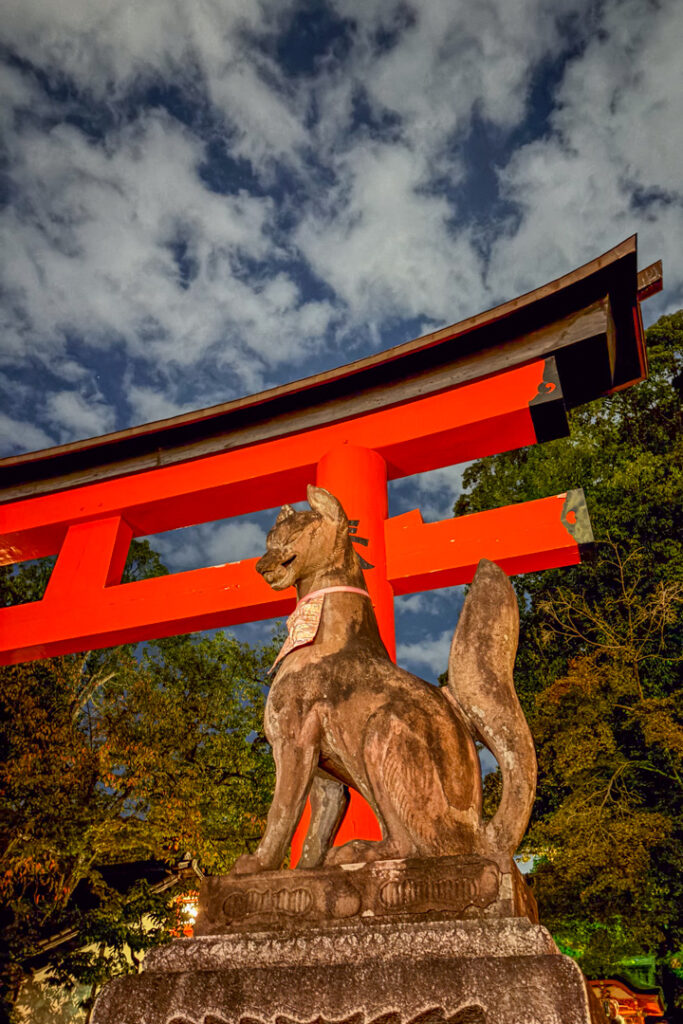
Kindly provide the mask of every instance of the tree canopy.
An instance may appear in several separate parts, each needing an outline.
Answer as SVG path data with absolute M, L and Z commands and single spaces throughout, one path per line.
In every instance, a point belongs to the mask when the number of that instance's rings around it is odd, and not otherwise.
M 48 938 L 64 931 L 74 940 L 59 947 L 49 961 L 56 981 L 95 988 L 114 973 L 138 968 L 139 953 L 167 937 L 178 921 L 174 893 L 157 891 L 141 878 L 125 893 L 108 882 L 105 865 L 157 861 L 173 867 L 186 853 L 209 872 L 224 873 L 242 851 L 257 844 L 272 793 L 273 766 L 262 730 L 265 670 L 275 657 L 274 646 L 256 650 L 219 631 L 213 635 L 176 637 L 139 649 L 129 646 L 26 663 L 0 670 L 0 720 L 2 824 L 0 828 L 0 891 L 2 895 L 6 1000 L 8 1008 Z M 51 563 L 33 563 L 2 574 L 2 604 L 41 596 Z M 129 580 L 166 571 L 147 542 L 134 542 L 124 578 Z
M 526 575 L 514 581 L 520 601 L 521 638 L 515 676 L 534 733 L 539 759 L 538 796 L 526 847 L 536 858 L 532 878 L 542 917 L 563 949 L 575 956 L 590 977 L 619 973 L 629 955 L 654 954 L 670 1005 L 683 1005 L 683 842 L 683 713 L 681 699 L 681 653 L 683 448 L 679 394 L 683 356 L 683 311 L 662 318 L 648 332 L 649 380 L 570 413 L 571 437 L 484 459 L 465 470 L 463 492 L 454 509 L 459 515 L 584 487 L 596 542 L 594 559 L 576 567 Z

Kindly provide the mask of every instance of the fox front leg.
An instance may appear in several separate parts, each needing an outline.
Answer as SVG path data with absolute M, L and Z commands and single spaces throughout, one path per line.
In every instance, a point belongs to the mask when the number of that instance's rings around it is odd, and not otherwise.
M 273 743 L 273 752 L 276 768 L 276 784 L 272 803 L 268 813 L 266 829 L 255 854 L 245 854 L 237 860 L 232 870 L 236 874 L 251 874 L 280 868 L 304 808 L 318 760 L 318 747 L 312 743 L 299 742 L 289 738 Z
M 310 791 L 311 819 L 297 868 L 305 869 L 318 867 L 322 864 L 334 840 L 350 800 L 348 787 L 329 776 L 318 772 L 314 776 Z

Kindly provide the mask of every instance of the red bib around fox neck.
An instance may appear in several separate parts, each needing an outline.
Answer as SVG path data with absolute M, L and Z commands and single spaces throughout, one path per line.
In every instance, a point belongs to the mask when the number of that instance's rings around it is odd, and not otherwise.
M 320 623 L 326 594 L 342 592 L 358 594 L 369 598 L 370 594 L 366 590 L 350 586 L 332 586 L 318 590 L 306 595 L 300 599 L 294 611 L 287 620 L 287 627 L 288 635 L 275 661 L 268 672 L 269 676 L 273 672 L 281 660 L 294 649 L 312 643 L 316 636 Z

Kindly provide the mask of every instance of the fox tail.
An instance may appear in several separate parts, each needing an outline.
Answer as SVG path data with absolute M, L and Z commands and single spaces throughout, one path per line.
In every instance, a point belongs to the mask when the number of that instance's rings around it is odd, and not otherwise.
M 493 562 L 481 559 L 468 594 L 452 642 L 449 661 L 448 685 L 450 693 L 476 738 L 490 750 L 500 766 L 503 786 L 501 801 L 495 815 L 482 828 L 485 847 L 493 853 L 513 855 L 526 831 L 534 800 L 537 771 L 536 756 L 532 737 L 514 687 L 513 670 L 519 635 L 519 613 L 516 595 L 505 572 Z

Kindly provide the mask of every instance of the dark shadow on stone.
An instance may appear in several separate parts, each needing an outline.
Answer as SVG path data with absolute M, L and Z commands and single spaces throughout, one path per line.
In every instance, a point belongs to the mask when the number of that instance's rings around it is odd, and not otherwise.
M 446 1017 L 441 1007 L 433 1008 L 426 1011 L 404 1024 L 487 1024 L 486 1015 L 481 1006 L 473 1005 L 462 1009 L 452 1016 Z
M 485 1013 L 481 1006 L 477 1005 L 473 1005 L 458 1012 L 455 1016 L 450 1019 L 450 1024 L 487 1024 L 487 1018 Z

